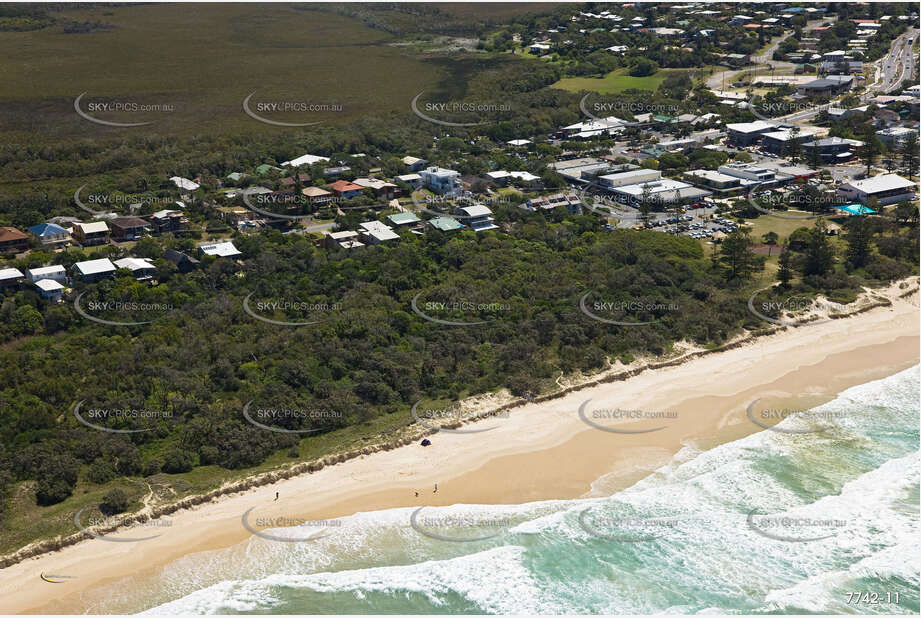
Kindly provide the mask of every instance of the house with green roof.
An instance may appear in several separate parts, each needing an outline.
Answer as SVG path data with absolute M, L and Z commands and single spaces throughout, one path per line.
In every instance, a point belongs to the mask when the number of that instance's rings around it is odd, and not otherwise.
M 460 222 L 452 217 L 444 216 L 436 217 L 427 221 L 428 225 L 437 230 L 447 232 L 465 227 Z
M 421 222 L 420 218 L 412 212 L 403 212 L 390 215 L 387 218 L 392 225 L 399 227 L 413 227 Z
M 265 175 L 271 171 L 283 172 L 282 169 L 273 165 L 268 164 L 264 164 L 255 168 L 255 172 L 260 175 Z

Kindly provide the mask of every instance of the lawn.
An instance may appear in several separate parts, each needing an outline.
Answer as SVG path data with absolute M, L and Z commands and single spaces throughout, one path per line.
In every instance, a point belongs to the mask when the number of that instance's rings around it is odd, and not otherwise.
M 680 72 L 689 72 L 693 80 L 700 76 L 705 77 L 721 67 L 711 65 L 689 69 L 661 69 L 651 76 L 639 77 L 630 76 L 627 68 L 618 69 L 609 73 L 602 78 L 578 77 L 563 78 L 551 86 L 572 92 L 587 90 L 605 94 L 619 93 L 629 89 L 635 89 L 655 91 L 669 74 Z
M 637 89 L 655 91 L 672 70 L 660 70 L 651 76 L 639 77 L 634 77 L 627 74 L 628 69 L 622 68 L 612 72 L 601 78 L 578 77 L 564 78 L 555 83 L 552 87 L 578 93 L 585 90 L 598 92 L 604 94 L 616 93 L 631 89 Z

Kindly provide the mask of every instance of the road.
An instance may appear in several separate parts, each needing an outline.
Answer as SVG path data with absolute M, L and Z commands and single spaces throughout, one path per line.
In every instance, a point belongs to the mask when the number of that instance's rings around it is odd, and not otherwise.
M 889 93 L 896 89 L 903 81 L 911 79 L 916 69 L 915 63 L 916 59 L 912 49 L 912 43 L 918 35 L 918 30 L 910 29 L 893 41 L 889 54 L 877 62 L 877 79 L 874 85 L 880 92 Z
M 866 85 L 866 92 L 860 95 L 861 102 L 865 102 L 881 93 L 889 93 L 894 90 L 905 80 L 911 78 L 917 68 L 915 64 L 916 60 L 911 43 L 918 35 L 918 31 L 914 29 L 909 29 L 892 42 L 889 53 L 874 64 L 876 77 L 875 82 Z M 799 123 L 808 121 L 824 110 L 837 106 L 835 101 L 780 117 L 771 120 L 786 123 Z
M 725 90 L 724 85 L 732 83 L 738 75 L 748 73 L 763 68 L 777 72 L 781 70 L 793 70 L 795 66 L 793 63 L 772 60 L 773 54 L 782 42 L 793 35 L 792 31 L 773 40 L 765 50 L 760 54 L 751 58 L 753 65 L 742 69 L 717 73 L 707 79 L 706 86 L 712 90 Z M 830 16 L 826 18 L 808 21 L 805 28 L 811 28 L 823 22 L 833 22 L 837 16 Z

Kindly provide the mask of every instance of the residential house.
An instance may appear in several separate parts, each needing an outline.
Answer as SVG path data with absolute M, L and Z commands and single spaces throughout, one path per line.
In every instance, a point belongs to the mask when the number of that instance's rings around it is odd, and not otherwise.
M 48 301 L 57 303 L 62 301 L 65 287 L 58 281 L 51 279 L 42 279 L 35 282 L 34 284 L 39 291 L 39 295 L 44 299 Z
M 394 232 L 392 228 L 381 222 L 377 221 L 370 221 L 359 224 L 359 232 L 364 240 L 370 244 L 381 244 L 381 243 L 400 239 L 400 236 Z
M 490 179 L 490 181 L 499 186 L 503 187 L 507 185 L 511 177 L 509 172 L 500 170 L 498 171 L 489 172 L 485 175 Z
M 107 258 L 98 259 L 78 262 L 73 265 L 72 270 L 75 278 L 87 283 L 92 282 L 96 282 L 106 278 L 110 278 L 114 276 L 117 270 L 114 264 Z
M 257 213 L 249 209 L 237 206 L 226 206 L 222 207 L 218 207 L 217 210 L 221 219 L 231 226 L 236 227 L 251 221 L 255 221 L 258 217 Z
M 387 218 L 390 223 L 396 227 L 401 227 L 411 229 L 419 228 L 422 222 L 418 216 L 411 212 L 399 212 L 401 213 L 390 214 Z
M 282 163 L 282 167 L 298 167 L 304 165 L 312 165 L 321 162 L 328 162 L 330 158 L 310 154 L 306 154 L 296 158 Z
M 127 269 L 131 271 L 135 279 L 139 281 L 148 280 L 152 279 L 156 272 L 156 268 L 149 258 L 127 257 L 113 262 L 117 269 Z
M 158 234 L 180 231 L 190 222 L 181 211 L 171 210 L 166 209 L 153 213 L 150 217 L 154 232 Z
M 391 199 L 400 192 L 397 185 L 375 178 L 362 177 L 354 179 L 354 184 L 370 189 L 374 192 L 375 196 L 380 198 Z
M 364 188 L 360 185 L 344 180 L 339 180 L 328 186 L 336 196 L 342 199 L 351 199 L 359 196 L 363 194 Z
M 410 172 L 417 172 L 423 169 L 428 165 L 428 161 L 418 158 L 410 156 L 406 156 L 401 160 L 407 167 Z
M 307 199 L 309 203 L 316 205 L 321 205 L 327 203 L 333 199 L 333 194 L 329 191 L 327 191 L 318 187 L 304 187 L 301 192 Z
M 28 231 L 38 238 L 43 248 L 56 248 L 63 247 L 70 243 L 71 239 L 70 232 L 63 227 L 53 223 L 43 223 L 28 228 Z
M 198 268 L 200 264 L 199 260 L 175 249 L 167 249 L 163 255 L 163 259 L 175 264 L 180 273 L 187 273 Z
M 257 175 L 264 176 L 272 172 L 281 172 L 285 171 L 276 166 L 268 164 L 263 164 L 256 167 L 255 171 Z
M 14 227 L 7 227 L 0 227 L 0 253 L 7 254 L 17 253 L 29 249 L 28 237 L 25 233 Z
M 547 196 L 544 196 L 531 199 L 521 205 L 522 208 L 533 212 L 542 211 L 548 211 L 560 207 L 565 207 L 570 214 L 579 214 L 581 211 L 581 201 L 576 193 L 560 193 Z
M 465 227 L 461 223 L 452 217 L 446 216 L 439 216 L 441 217 L 436 217 L 427 221 L 426 224 L 436 230 L 444 232 L 456 230 Z
M 494 223 L 492 212 L 487 206 L 478 204 L 471 206 L 464 206 L 456 208 L 455 214 L 461 223 L 468 226 L 475 231 L 482 231 L 499 228 Z
M 460 175 L 458 171 L 432 166 L 420 172 L 424 186 L 434 192 L 443 195 L 451 195 L 459 191 L 460 187 L 459 179 Z
M 151 225 L 146 221 L 137 217 L 115 217 L 108 222 L 111 227 L 111 236 L 114 241 L 129 241 L 136 240 L 150 233 L 151 229 Z
M 0 269 L 0 288 L 9 288 L 18 286 L 24 281 L 24 274 L 19 270 L 15 268 L 6 268 L 4 269 Z
M 211 243 L 200 245 L 198 249 L 200 255 L 205 255 L 217 257 L 236 257 L 243 254 L 235 247 L 231 241 L 225 241 L 223 242 Z
M 60 265 L 51 265 L 53 266 L 40 267 L 27 270 L 26 277 L 30 282 L 36 282 L 45 279 L 50 279 L 58 282 L 62 284 L 66 284 L 67 280 L 66 270 L 64 266 Z
M 731 67 L 741 67 L 747 65 L 751 63 L 751 55 L 745 54 L 731 53 L 726 55 L 724 59 L 727 65 Z
M 422 186 L 422 179 L 420 175 L 416 173 L 409 174 L 399 175 L 394 178 L 398 182 L 404 183 L 408 185 L 414 189 L 417 189 Z
M 359 239 L 359 233 L 355 231 L 341 231 L 337 232 L 332 232 L 326 235 L 324 239 L 324 243 L 327 249 L 334 250 L 342 249 L 347 250 L 357 249 L 366 246 Z
M 292 188 L 299 182 L 303 185 L 311 182 L 311 176 L 306 173 L 301 173 L 288 177 L 282 178 L 280 182 L 283 187 Z
M 336 178 L 352 170 L 349 166 L 333 166 L 335 167 L 323 168 L 323 176 L 326 178 Z
M 602 119 L 593 119 L 583 122 L 577 123 L 563 127 L 557 131 L 557 135 L 562 138 L 569 139 L 589 139 L 608 135 L 612 135 L 623 131 L 627 122 L 614 116 L 610 116 Z
M 73 232 L 73 236 L 76 241 L 83 246 L 93 246 L 108 243 L 109 229 L 104 221 L 96 221 L 88 223 L 74 223 Z
M 190 193 L 199 189 L 200 185 L 192 180 L 177 176 L 172 176 L 169 180 L 179 189 L 181 193 Z
M 540 184 L 541 180 L 541 177 L 526 171 L 513 171 L 508 174 L 517 186 L 534 186 Z

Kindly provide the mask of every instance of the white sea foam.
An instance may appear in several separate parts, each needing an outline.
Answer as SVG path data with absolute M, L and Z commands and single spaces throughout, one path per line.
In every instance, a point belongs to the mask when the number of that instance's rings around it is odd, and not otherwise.
M 478 543 L 449 543 L 428 538 L 409 528 L 410 509 L 395 509 L 343 517 L 343 527 L 317 543 L 277 543 L 255 538 L 232 552 L 215 552 L 208 560 L 216 567 L 230 555 L 221 572 L 228 581 L 195 584 L 203 588 L 155 608 L 151 613 L 200 613 L 252 611 L 299 612 L 308 608 L 286 607 L 284 590 L 299 590 L 317 594 L 346 594 L 367 612 L 375 594 L 398 600 L 412 593 L 443 609 L 459 596 L 486 613 L 701 613 L 773 611 L 801 607 L 818 612 L 840 607 L 840 586 L 853 579 L 898 577 L 917 584 L 920 564 L 910 543 L 917 537 L 917 507 L 906 506 L 919 484 L 918 424 L 918 368 L 850 389 L 822 408 L 849 411 L 829 435 L 796 435 L 766 430 L 698 454 L 689 451 L 633 486 L 610 497 L 501 506 L 463 505 L 426 509 L 424 513 L 449 519 L 506 518 L 515 522 L 494 539 Z M 594 516 L 619 515 L 643 518 L 674 518 L 676 524 L 650 543 L 617 543 L 598 538 L 579 524 L 578 513 L 588 508 Z M 763 536 L 749 526 L 745 516 L 751 511 L 777 517 L 845 522 L 828 539 L 806 542 L 785 542 Z M 807 526 L 771 532 L 805 538 L 827 531 Z

